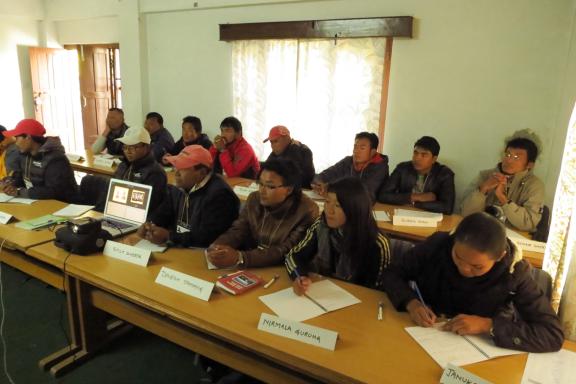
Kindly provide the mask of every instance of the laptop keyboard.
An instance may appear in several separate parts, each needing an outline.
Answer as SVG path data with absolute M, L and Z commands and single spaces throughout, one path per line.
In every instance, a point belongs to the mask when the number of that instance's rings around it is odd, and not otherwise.
M 104 221 L 103 219 L 103 225 L 106 226 L 120 230 L 129 228 L 135 226 L 132 224 L 118 221 L 109 219 L 105 219 Z

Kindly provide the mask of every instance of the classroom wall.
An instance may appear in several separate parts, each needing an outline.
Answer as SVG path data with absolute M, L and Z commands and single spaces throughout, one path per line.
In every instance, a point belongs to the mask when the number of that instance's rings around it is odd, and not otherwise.
M 56 25 L 60 43 L 89 42 L 107 42 L 117 34 L 120 44 L 127 117 L 130 124 L 142 124 L 142 114 L 152 109 L 163 113 L 168 128 L 177 136 L 181 117 L 192 112 L 202 117 L 208 134 L 215 135 L 221 118 L 231 113 L 231 85 L 230 44 L 218 41 L 218 24 L 266 21 L 411 15 L 416 18 L 415 37 L 411 39 L 395 39 L 393 51 L 389 103 L 384 147 L 391 160 L 391 166 L 410 157 L 413 142 L 424 133 L 436 136 L 442 144 L 440 160 L 453 168 L 457 175 L 457 188 L 460 193 L 479 170 L 495 165 L 505 137 L 516 129 L 533 128 L 542 138 L 546 149 L 535 170 L 547 185 L 547 201 L 551 204 L 564 142 L 570 107 L 575 99 L 574 82 L 564 83 L 576 77 L 576 60 L 573 55 L 574 0 L 489 0 L 481 2 L 410 0 L 324 0 L 320 1 L 228 0 L 196 1 L 107 0 L 103 2 L 54 0 L 46 0 L 46 14 Z M 100 28 L 88 28 L 79 34 L 79 26 L 88 19 L 99 19 Z M 117 18 L 117 31 L 112 30 L 113 18 Z M 313 147 L 321 144 L 308 143 Z

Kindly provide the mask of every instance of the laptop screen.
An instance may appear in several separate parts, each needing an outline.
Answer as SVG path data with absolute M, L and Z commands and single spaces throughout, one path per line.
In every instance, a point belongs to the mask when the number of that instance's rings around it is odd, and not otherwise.
M 148 185 L 140 184 L 117 179 L 111 179 L 109 186 L 104 214 L 106 216 L 124 220 L 136 223 L 142 224 L 146 221 L 150 199 L 152 192 L 152 187 Z

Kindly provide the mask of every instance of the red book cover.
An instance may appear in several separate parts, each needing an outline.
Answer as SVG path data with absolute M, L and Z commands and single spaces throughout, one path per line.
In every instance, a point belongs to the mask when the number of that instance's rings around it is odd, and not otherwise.
M 254 274 L 244 270 L 243 270 L 225 275 L 219 278 L 216 283 L 216 286 L 222 289 L 231 294 L 236 295 L 243 293 L 262 284 L 263 282 L 262 278 Z

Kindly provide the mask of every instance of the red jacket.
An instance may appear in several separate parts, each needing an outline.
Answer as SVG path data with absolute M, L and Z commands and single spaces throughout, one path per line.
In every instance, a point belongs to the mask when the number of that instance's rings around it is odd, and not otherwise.
M 228 145 L 224 151 L 219 152 L 214 145 L 210 148 L 210 152 L 214 161 L 214 168 L 216 172 L 220 173 L 224 171 L 228 177 L 243 177 L 252 179 L 256 178 L 260 169 L 260 165 L 252 147 L 243 137 L 242 137 L 235 140 L 232 144 Z

